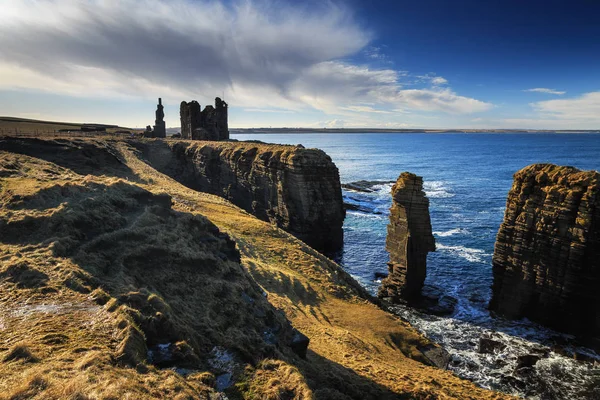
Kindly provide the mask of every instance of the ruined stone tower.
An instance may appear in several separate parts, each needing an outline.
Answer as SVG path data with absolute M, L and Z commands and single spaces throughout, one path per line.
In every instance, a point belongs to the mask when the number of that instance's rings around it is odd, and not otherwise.
M 156 117 L 153 134 L 153 137 L 164 138 L 166 137 L 166 128 L 164 118 L 164 108 L 162 104 L 162 100 L 163 99 L 159 98 L 156 113 Z
M 202 112 L 200 104 L 196 101 L 187 102 L 183 101 L 180 106 L 181 130 L 182 138 L 187 139 L 220 141 L 229 139 L 228 122 L 228 107 L 227 103 L 217 97 L 215 100 L 215 106 L 207 105 Z

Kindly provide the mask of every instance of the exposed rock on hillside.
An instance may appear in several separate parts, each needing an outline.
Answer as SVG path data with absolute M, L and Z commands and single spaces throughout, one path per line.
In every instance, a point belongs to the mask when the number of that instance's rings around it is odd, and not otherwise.
M 508 196 L 504 220 L 498 233 L 493 260 L 494 283 L 490 309 L 510 318 L 527 317 L 560 330 L 593 335 L 600 332 L 600 173 L 593 171 L 586 172 L 570 167 L 563 167 L 547 164 L 535 164 L 518 171 L 514 176 L 514 182 Z
M 338 169 L 329 157 L 323 151 L 292 146 L 272 145 L 256 143 L 232 142 L 221 143 L 213 142 L 192 143 L 183 141 L 165 143 L 155 142 L 145 149 L 145 157 L 156 168 L 191 188 L 221 196 L 261 219 L 269 222 L 291 233 L 316 249 L 323 251 L 335 251 L 341 247 L 343 240 L 342 226 L 345 213 L 343 205 Z
M 384 298 L 391 298 L 393 302 L 402 299 L 411 300 L 419 297 L 426 275 L 426 261 L 428 252 L 435 251 L 435 242 L 432 232 L 429 211 L 429 201 L 423 190 L 423 178 L 408 172 L 403 172 L 392 188 L 392 196 L 393 200 L 390 212 L 390 220 L 387 230 L 386 248 L 390 255 L 389 274 L 387 278 L 383 279 L 378 296 Z

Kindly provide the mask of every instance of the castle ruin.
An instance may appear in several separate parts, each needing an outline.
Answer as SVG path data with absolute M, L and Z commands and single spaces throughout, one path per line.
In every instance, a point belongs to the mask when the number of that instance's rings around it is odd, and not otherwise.
M 229 139 L 228 122 L 228 106 L 226 102 L 217 97 L 215 100 L 215 106 L 207 105 L 202 111 L 200 104 L 194 100 L 189 102 L 183 101 L 180 106 L 181 130 L 181 135 L 182 139 L 221 141 Z

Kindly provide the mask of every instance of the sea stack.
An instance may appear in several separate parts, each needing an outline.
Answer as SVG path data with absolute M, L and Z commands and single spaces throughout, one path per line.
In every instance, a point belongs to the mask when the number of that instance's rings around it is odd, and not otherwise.
M 392 205 L 390 209 L 390 221 L 387 228 L 386 250 L 390 253 L 390 260 L 388 264 L 389 274 L 383 281 L 378 294 L 379 298 L 390 298 L 393 303 L 401 299 L 412 300 L 420 296 L 426 274 L 426 261 L 428 252 L 435 251 L 435 242 L 432 232 L 429 211 L 429 201 L 423 190 L 423 178 L 408 172 L 403 172 L 392 188 Z
M 564 167 L 548 164 L 534 164 L 515 173 L 513 185 L 508 195 L 504 220 L 498 232 L 493 259 L 493 275 L 492 298 L 489 305 L 489 309 L 509 318 L 519 318 L 526 317 L 559 330 L 589 336 L 600 335 L 600 174 L 595 171 L 581 171 L 572 167 Z

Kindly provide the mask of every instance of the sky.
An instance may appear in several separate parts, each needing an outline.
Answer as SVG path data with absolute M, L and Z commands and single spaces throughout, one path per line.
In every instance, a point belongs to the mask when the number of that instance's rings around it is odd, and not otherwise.
M 218 0 L 2 0 L 0 14 L 0 115 L 59 121 L 107 123 L 130 127 L 153 125 L 157 99 L 162 96 L 167 127 L 179 127 L 179 103 L 195 99 L 203 106 L 214 103 L 215 96 L 223 97 L 229 104 L 229 128 L 259 127 L 366 128 L 429 128 L 600 129 L 600 0 L 445 0 L 347 1 Z

